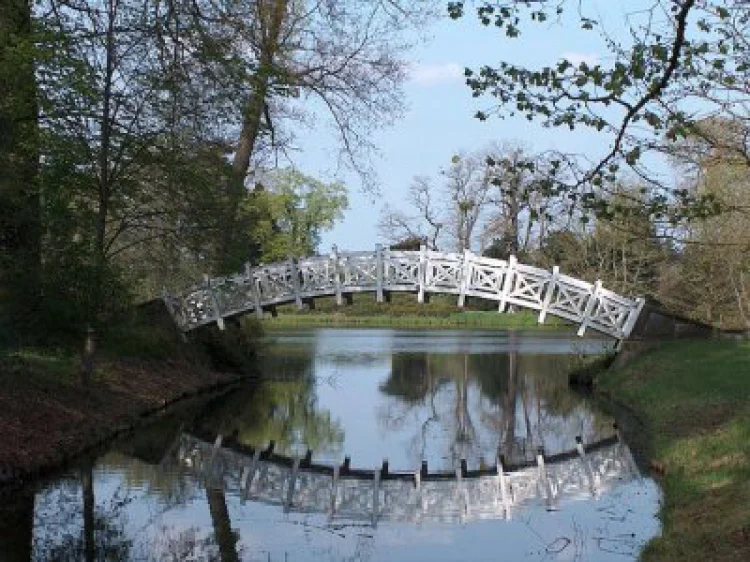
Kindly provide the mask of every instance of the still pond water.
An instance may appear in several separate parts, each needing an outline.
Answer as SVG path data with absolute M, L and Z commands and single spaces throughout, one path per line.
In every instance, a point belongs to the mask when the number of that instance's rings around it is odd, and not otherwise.
M 635 559 L 643 544 L 658 532 L 658 489 L 652 480 L 640 477 L 625 444 L 613 439 L 613 420 L 567 388 L 567 372 L 579 355 L 601 353 L 612 344 L 604 340 L 579 339 L 564 331 L 535 332 L 311 329 L 270 332 L 264 354 L 262 382 L 238 388 L 220 398 L 183 405 L 140 433 L 113 444 L 108 451 L 30 489 L 0 511 L 0 560 L 141 560 L 298 561 L 579 560 L 598 561 Z M 587 445 L 583 455 L 575 449 L 577 436 Z M 504 462 L 505 472 L 497 473 L 497 458 Z M 338 469 L 346 457 L 352 470 Z

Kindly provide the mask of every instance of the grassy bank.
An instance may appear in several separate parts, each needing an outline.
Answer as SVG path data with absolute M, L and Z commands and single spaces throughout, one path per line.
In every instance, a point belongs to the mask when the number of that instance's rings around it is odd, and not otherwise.
M 543 325 L 538 324 L 536 315 L 524 311 L 513 314 L 499 314 L 495 312 L 472 312 L 454 313 L 448 316 L 402 315 L 376 315 L 370 316 L 337 314 L 325 315 L 299 314 L 281 314 L 275 318 L 268 318 L 263 320 L 263 325 L 269 327 L 280 326 L 352 326 L 375 327 L 420 327 L 441 328 L 460 327 L 475 328 L 500 329 L 551 327 L 559 326 L 559 323 L 547 323 Z
M 696 560 L 727 561 L 750 560 L 750 342 L 691 341 L 673 343 L 648 353 L 622 368 L 603 373 L 598 380 L 599 389 L 634 409 L 645 425 L 646 454 L 661 477 L 665 497 L 662 509 L 663 536 L 651 542 L 643 553 L 643 560 L 676 561 Z
M 149 315 L 138 321 L 121 325 L 101 336 L 94 375 L 90 384 L 82 385 L 80 378 L 81 357 L 75 348 L 0 350 L 0 485 L 11 485 L 57 467 L 84 451 L 139 423 L 144 417 L 180 399 L 223 386 L 253 372 L 252 336 L 237 327 L 222 333 L 215 329 L 197 331 L 185 345 L 173 326 Z
M 429 303 L 419 304 L 413 294 L 393 294 L 390 303 L 377 303 L 374 295 L 370 294 L 354 295 L 353 303 L 339 307 L 332 296 L 315 300 L 315 310 L 299 310 L 293 305 L 279 306 L 277 318 L 266 317 L 262 324 L 270 326 L 351 326 L 388 327 L 392 326 L 446 328 L 455 327 L 465 327 L 495 329 L 533 328 L 540 327 L 538 323 L 538 313 L 527 310 L 520 310 L 512 314 L 498 314 L 496 303 L 479 300 L 469 300 L 465 309 L 457 308 L 455 296 L 445 295 L 433 295 Z M 549 317 L 543 327 L 560 326 L 563 322 L 553 317 Z

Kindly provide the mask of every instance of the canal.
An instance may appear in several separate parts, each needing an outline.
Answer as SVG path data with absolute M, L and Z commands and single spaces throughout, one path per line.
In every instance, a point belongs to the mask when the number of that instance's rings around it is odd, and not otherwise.
M 262 359 L 262 379 L 215 398 L 181 405 L 138 433 L 21 492 L 0 511 L 0 528 L 8 537 L 0 548 L 0 559 L 77 560 L 363 561 L 510 560 L 632 560 L 660 527 L 656 516 L 660 495 L 655 482 L 640 475 L 625 444 L 616 439 L 612 420 L 587 398 L 569 390 L 566 375 L 582 356 L 606 352 L 612 341 L 591 338 L 579 339 L 563 330 L 526 331 L 349 329 L 291 329 L 268 333 Z

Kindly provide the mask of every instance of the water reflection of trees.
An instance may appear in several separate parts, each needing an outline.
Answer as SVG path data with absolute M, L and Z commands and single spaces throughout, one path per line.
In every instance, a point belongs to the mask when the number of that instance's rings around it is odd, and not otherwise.
M 30 519 L 27 536 L 34 536 L 28 544 L 29 551 L 18 551 L 3 559 L 12 560 L 65 561 L 74 560 L 89 562 L 104 560 L 126 560 L 131 558 L 132 538 L 128 537 L 125 528 L 125 508 L 129 502 L 127 494 L 118 489 L 108 500 L 97 505 L 94 489 L 93 459 L 83 459 L 75 474 L 58 481 L 54 489 L 35 494 L 33 515 Z
M 265 445 L 271 441 L 275 442 L 276 450 L 284 454 L 302 454 L 307 447 L 321 454 L 338 454 L 344 439 L 344 430 L 339 422 L 331 417 L 331 413 L 318 407 L 316 392 L 316 381 L 312 370 L 313 356 L 291 350 L 264 359 L 264 378 L 256 383 L 247 385 L 228 395 L 206 410 L 198 423 L 199 429 L 213 435 L 231 436 L 248 445 Z
M 429 456 L 427 449 L 431 430 L 447 437 L 446 450 L 438 453 L 440 457 L 449 459 L 454 466 L 461 458 L 474 459 L 481 465 L 494 462 L 494 455 L 503 455 L 508 462 L 515 463 L 532 460 L 538 447 L 545 447 L 549 453 L 572 448 L 577 434 L 590 441 L 600 439 L 611 431 L 610 421 L 589 408 L 583 399 L 569 391 L 566 374 L 570 364 L 570 358 L 550 355 L 529 355 L 512 352 L 502 354 L 443 354 L 415 353 L 393 354 L 390 376 L 380 387 L 381 392 L 391 398 L 380 411 L 379 421 L 383 430 L 388 431 L 413 429 L 410 444 L 412 452 L 423 459 Z

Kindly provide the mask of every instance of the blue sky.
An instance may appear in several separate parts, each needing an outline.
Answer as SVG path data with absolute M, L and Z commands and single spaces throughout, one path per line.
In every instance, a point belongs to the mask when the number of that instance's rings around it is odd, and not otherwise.
M 355 175 L 347 174 L 338 176 L 350 187 L 350 207 L 343 221 L 330 232 L 324 234 L 320 251 L 327 252 L 333 243 L 343 249 L 360 250 L 372 248 L 380 239 L 376 226 L 382 208 L 387 201 L 393 207 L 405 207 L 404 198 L 414 175 L 434 175 L 449 164 L 451 156 L 457 152 L 479 149 L 494 141 L 520 141 L 536 151 L 555 148 L 595 155 L 607 148 L 606 142 L 592 134 L 543 129 L 523 119 L 501 120 L 494 118 L 482 123 L 473 117 L 475 111 L 491 104 L 491 98 L 473 99 L 463 77 L 464 66 L 475 68 L 482 64 L 495 64 L 502 60 L 525 65 L 549 65 L 564 57 L 574 62 L 597 60 L 605 51 L 597 34 L 580 30 L 577 18 L 561 22 L 530 26 L 521 39 L 509 40 L 496 28 L 483 28 L 470 13 L 463 20 L 453 21 L 446 18 L 430 27 L 428 39 L 410 53 L 410 77 L 405 86 L 407 111 L 393 127 L 374 133 L 381 154 L 373 161 L 381 186 L 377 196 L 362 191 Z M 333 170 L 336 159 L 336 145 L 329 130 L 322 128 L 316 132 L 300 134 L 302 153 L 294 162 L 303 172 L 328 180 L 334 179 Z M 597 15 L 613 21 L 621 21 L 619 3 L 606 2 L 608 13 Z

